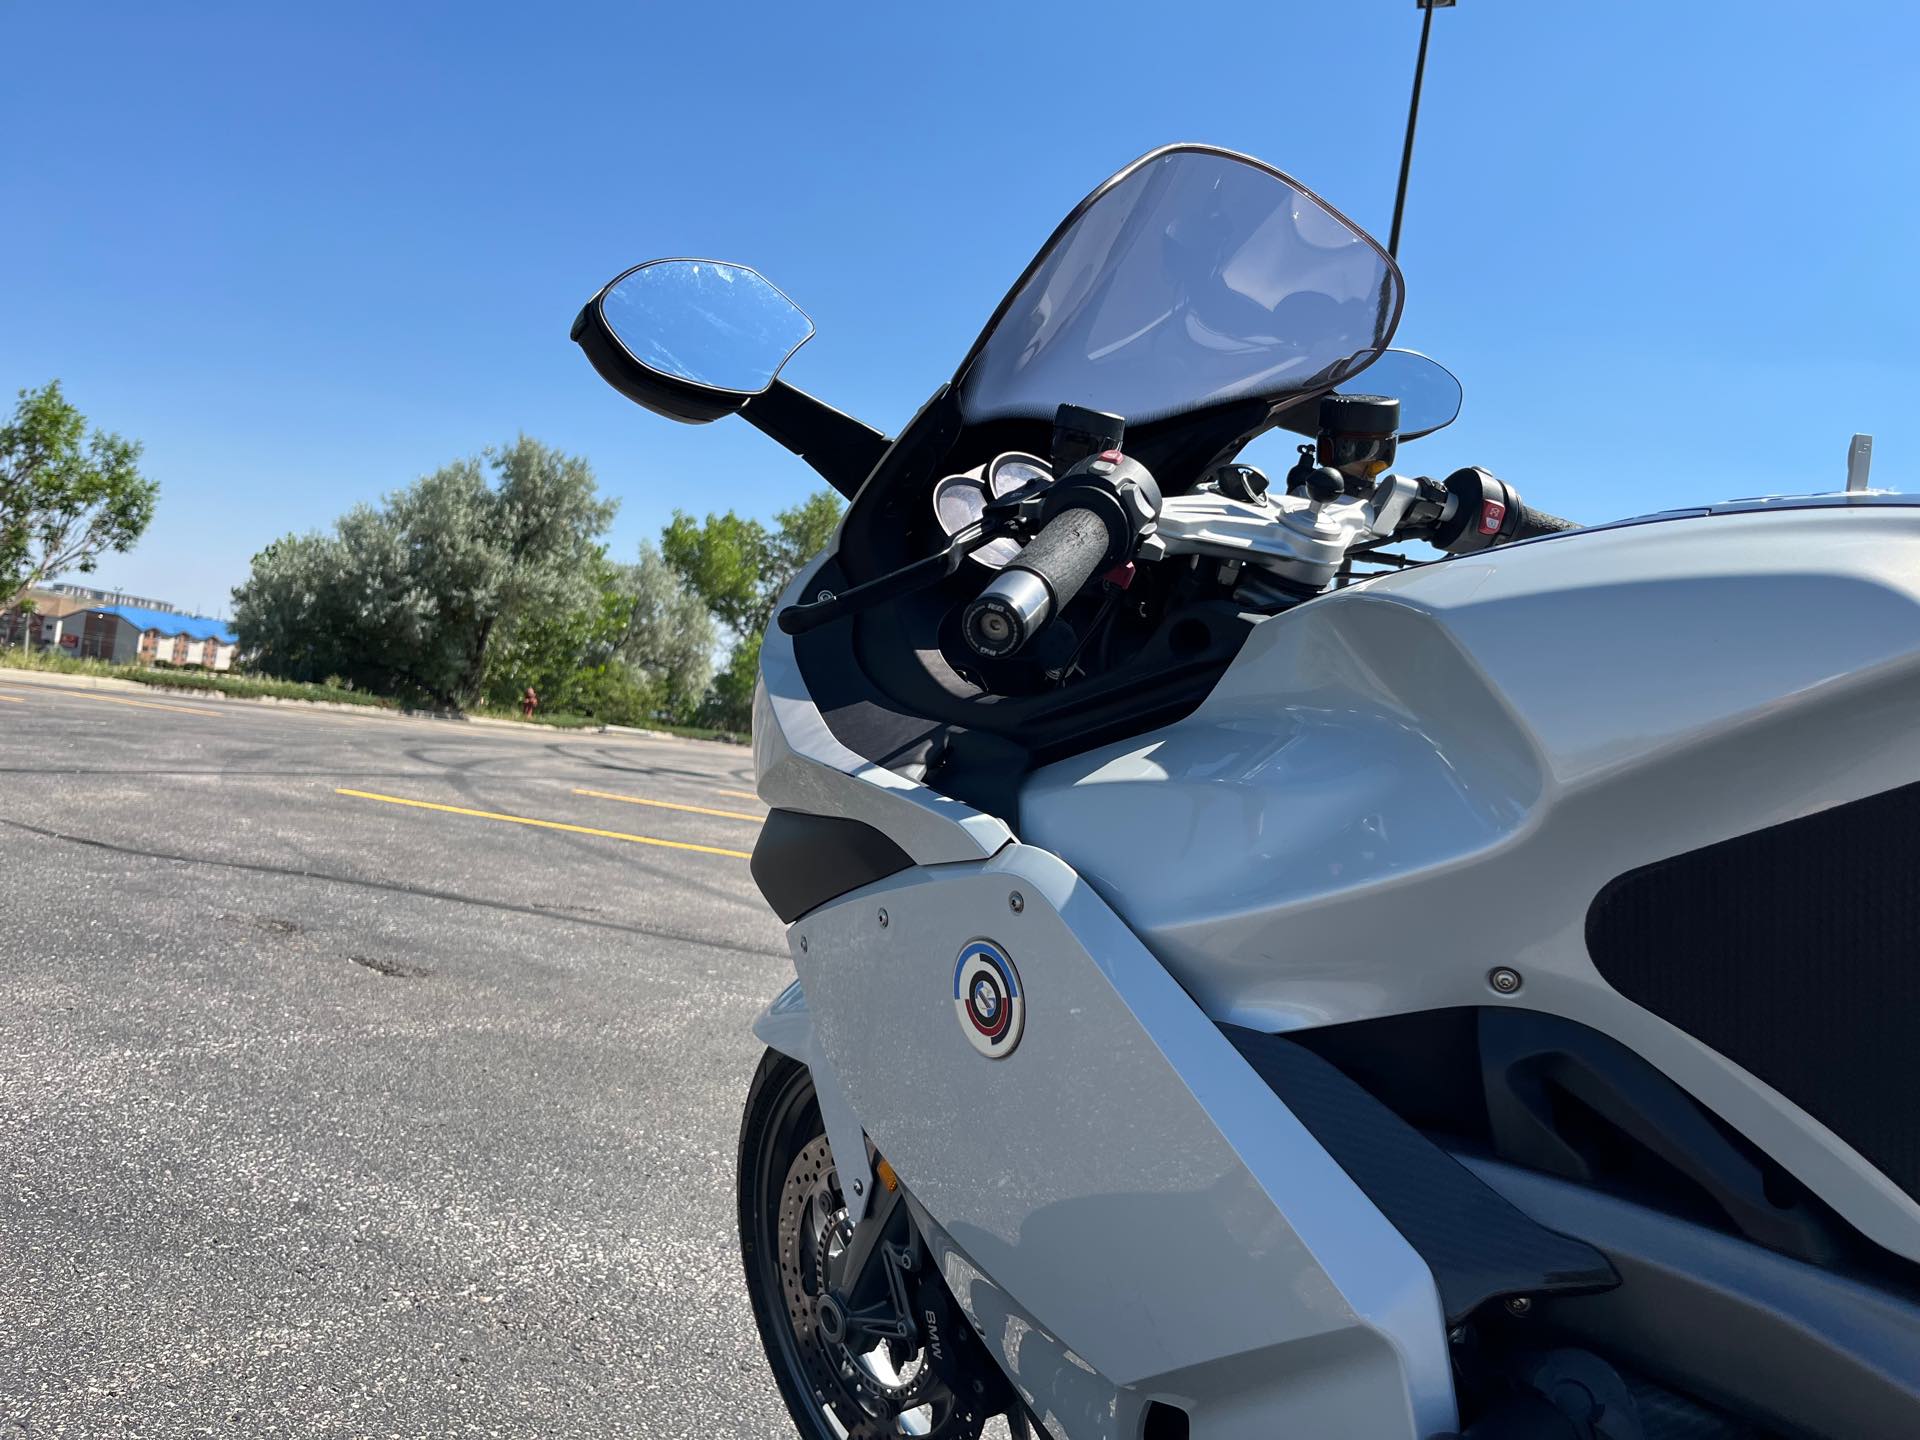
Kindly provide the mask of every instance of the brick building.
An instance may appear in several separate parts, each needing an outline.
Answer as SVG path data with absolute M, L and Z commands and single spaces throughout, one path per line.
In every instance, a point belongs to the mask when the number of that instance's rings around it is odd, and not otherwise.
M 90 605 L 71 592 L 80 588 L 67 586 L 60 591 L 36 590 L 28 593 L 36 608 L 27 614 L 18 605 L 0 613 L 0 645 L 19 648 L 24 640 L 34 648 L 116 663 L 159 663 L 224 671 L 233 665 L 236 642 L 234 630 L 225 622 L 132 604 Z

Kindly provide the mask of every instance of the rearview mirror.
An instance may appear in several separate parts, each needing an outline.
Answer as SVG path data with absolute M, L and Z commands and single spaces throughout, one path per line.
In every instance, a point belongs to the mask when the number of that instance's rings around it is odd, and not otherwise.
M 1401 401 L 1400 440 L 1411 440 L 1428 435 L 1452 423 L 1459 413 L 1464 392 L 1458 380 L 1448 369 L 1425 355 L 1405 349 L 1388 349 L 1360 375 L 1339 388 L 1345 392 L 1386 394 Z
M 1398 438 L 1404 442 L 1426 436 L 1452 423 L 1459 413 L 1464 392 L 1458 380 L 1448 369 L 1425 355 L 1410 350 L 1387 349 L 1361 373 L 1340 385 L 1337 393 L 1386 395 L 1401 401 L 1401 417 Z M 1303 402 L 1280 412 L 1274 423 L 1279 427 L 1312 439 L 1318 427 L 1318 399 Z
M 672 259 L 646 262 L 619 275 L 588 303 L 574 323 L 573 335 L 603 378 L 624 395 L 651 410 L 688 423 L 701 423 L 738 410 L 755 396 L 766 392 L 790 357 L 815 331 L 810 319 L 781 291 L 750 267 L 705 260 Z

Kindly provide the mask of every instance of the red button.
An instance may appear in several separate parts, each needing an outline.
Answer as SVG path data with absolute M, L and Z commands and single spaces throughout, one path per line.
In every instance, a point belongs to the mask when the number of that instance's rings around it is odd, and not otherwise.
M 1478 527 L 1479 533 L 1490 536 L 1498 534 L 1503 525 L 1507 507 L 1501 502 L 1493 500 L 1482 500 L 1482 510 Z
M 1122 452 L 1117 449 L 1110 449 L 1101 453 L 1098 458 L 1106 462 L 1118 463 L 1124 458 Z

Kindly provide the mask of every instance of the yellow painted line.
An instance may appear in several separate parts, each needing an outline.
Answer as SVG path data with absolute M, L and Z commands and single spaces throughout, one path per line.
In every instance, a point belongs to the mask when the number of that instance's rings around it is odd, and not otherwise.
M 671 810 L 760 823 L 765 817 L 755 814 L 716 809 L 680 803 L 657 800 L 590 789 L 574 788 L 573 794 Z
M 0 694 L 0 702 L 19 704 L 27 703 L 23 699 L 11 696 Z
M 715 793 L 729 797 L 756 801 L 760 798 L 753 792 L 745 792 L 727 789 L 719 789 Z
M 553 821 L 460 807 L 338 787 L 335 794 L 434 811 L 619 840 L 632 843 L 747 859 L 751 858 L 750 852 L 650 837 Z
M 45 688 L 59 695 L 98 702 L 196 715 L 225 717 L 218 711 L 212 709 L 183 706 L 97 694 L 89 691 L 50 686 Z M 25 703 L 17 700 L 13 703 Z

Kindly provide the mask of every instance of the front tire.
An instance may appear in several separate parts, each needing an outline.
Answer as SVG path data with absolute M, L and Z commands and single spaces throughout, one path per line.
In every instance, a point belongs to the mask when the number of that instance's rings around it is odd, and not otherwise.
M 985 1418 L 979 1396 L 1006 1394 L 997 1370 L 959 1386 L 969 1393 L 964 1403 L 915 1343 L 889 1341 L 863 1356 L 828 1340 L 817 1325 L 817 1306 L 829 1267 L 852 1230 L 808 1069 L 794 1060 L 769 1049 L 754 1076 L 743 1116 L 738 1159 L 739 1233 L 748 1292 L 762 1345 L 786 1406 L 804 1440 L 891 1440 L 904 1435 L 936 1440 L 978 1440 Z M 1013 1436 L 1029 1434 L 1023 1417 L 1009 1419 Z M 970 1350 L 991 1371 L 992 1364 L 975 1343 Z

